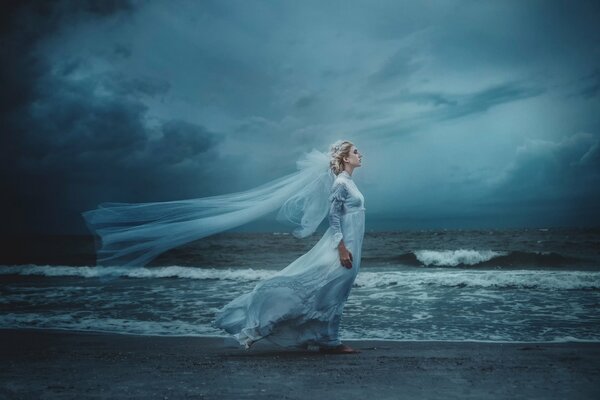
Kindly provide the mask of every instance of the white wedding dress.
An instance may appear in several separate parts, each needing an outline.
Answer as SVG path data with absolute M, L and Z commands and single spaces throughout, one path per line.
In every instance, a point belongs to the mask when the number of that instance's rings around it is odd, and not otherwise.
M 330 189 L 329 227 L 322 237 L 313 248 L 273 276 L 258 283 L 252 291 L 236 298 L 217 312 L 214 326 L 232 334 L 239 343 L 247 348 L 254 342 L 263 339 L 284 347 L 300 347 L 305 348 L 309 345 L 324 347 L 334 347 L 341 344 L 339 336 L 339 327 L 343 309 L 360 267 L 365 224 L 364 198 L 347 171 L 342 171 L 335 179 Z M 341 264 L 337 247 L 341 239 L 353 256 L 352 268 L 348 269 Z

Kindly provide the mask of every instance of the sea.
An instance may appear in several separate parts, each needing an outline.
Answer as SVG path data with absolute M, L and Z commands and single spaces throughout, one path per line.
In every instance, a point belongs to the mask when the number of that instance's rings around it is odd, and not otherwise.
M 550 228 L 525 229 L 437 230 L 411 230 L 392 232 L 366 232 L 360 270 L 345 307 L 340 330 L 342 340 L 355 339 L 418 341 L 547 342 L 600 342 L 600 229 Z M 320 239 L 321 232 L 300 240 L 286 232 L 229 232 L 199 240 L 165 253 L 144 267 L 96 266 L 94 254 L 99 239 L 88 236 L 34 236 L 2 241 L 7 247 L 0 256 L 0 328 L 44 328 L 142 335 L 186 336 L 229 336 L 212 325 L 217 310 L 239 295 L 251 291 L 258 282 L 267 278 L 306 252 Z

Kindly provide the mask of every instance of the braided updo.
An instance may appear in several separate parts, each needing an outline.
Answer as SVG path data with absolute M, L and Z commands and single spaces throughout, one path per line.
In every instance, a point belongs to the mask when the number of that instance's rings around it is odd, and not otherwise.
M 330 167 L 335 175 L 337 175 L 343 171 L 345 166 L 344 157 L 348 157 L 350 154 L 350 150 L 353 145 L 353 143 L 349 141 L 338 141 L 331 145 L 330 154 Z

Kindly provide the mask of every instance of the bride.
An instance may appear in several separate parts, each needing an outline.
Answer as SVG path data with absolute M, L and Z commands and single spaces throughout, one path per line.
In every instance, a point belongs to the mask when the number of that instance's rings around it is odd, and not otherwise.
M 354 144 L 348 141 L 338 141 L 331 146 L 329 155 L 313 149 L 297 162 L 298 171 L 244 192 L 195 199 L 147 203 L 102 203 L 96 209 L 83 212 L 82 216 L 89 229 L 101 238 L 97 251 L 97 265 L 144 266 L 165 251 L 189 242 L 250 222 L 278 209 L 277 219 L 297 225 L 293 233 L 296 237 L 302 238 L 312 234 L 328 214 L 329 227 L 317 244 L 308 252 L 271 277 L 258 283 L 252 292 L 239 296 L 217 312 L 214 326 L 232 334 L 247 350 L 257 341 L 263 339 L 285 347 L 299 347 L 318 346 L 322 352 L 353 353 L 357 351 L 341 343 L 339 337 L 339 325 L 343 309 L 360 266 L 365 217 L 364 198 L 352 179 L 354 169 L 361 166 L 362 156 Z
M 270 278 L 258 283 L 252 292 L 240 296 L 218 311 L 215 326 L 229 332 L 247 349 L 256 341 L 264 339 L 285 347 L 306 347 L 310 345 L 319 346 L 321 352 L 340 353 L 352 353 L 359 352 L 341 343 L 339 337 L 339 328 L 342 311 L 360 267 L 361 251 L 364 232 L 364 198 L 352 179 L 354 169 L 361 166 L 362 155 L 350 141 L 344 141 L 332 146 L 330 166 L 336 176 L 330 191 L 329 228 L 313 248 Z

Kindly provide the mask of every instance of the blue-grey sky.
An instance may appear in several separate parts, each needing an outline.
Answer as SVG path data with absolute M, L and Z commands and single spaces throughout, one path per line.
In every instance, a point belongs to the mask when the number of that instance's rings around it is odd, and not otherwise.
M 0 102 L 3 209 L 9 211 L 2 232 L 86 233 L 80 213 L 104 201 L 143 202 L 196 198 L 247 189 L 294 171 L 298 155 L 313 148 L 324 150 L 336 139 L 351 139 L 364 154 L 363 165 L 353 176 L 366 199 L 368 231 L 428 228 L 464 228 L 582 226 L 600 226 L 600 7 L 596 1 L 184 1 L 65 1 L 8 1 L 3 4 L 0 53 L 2 57 Z M 277 222 L 264 221 L 251 227 L 277 229 Z

